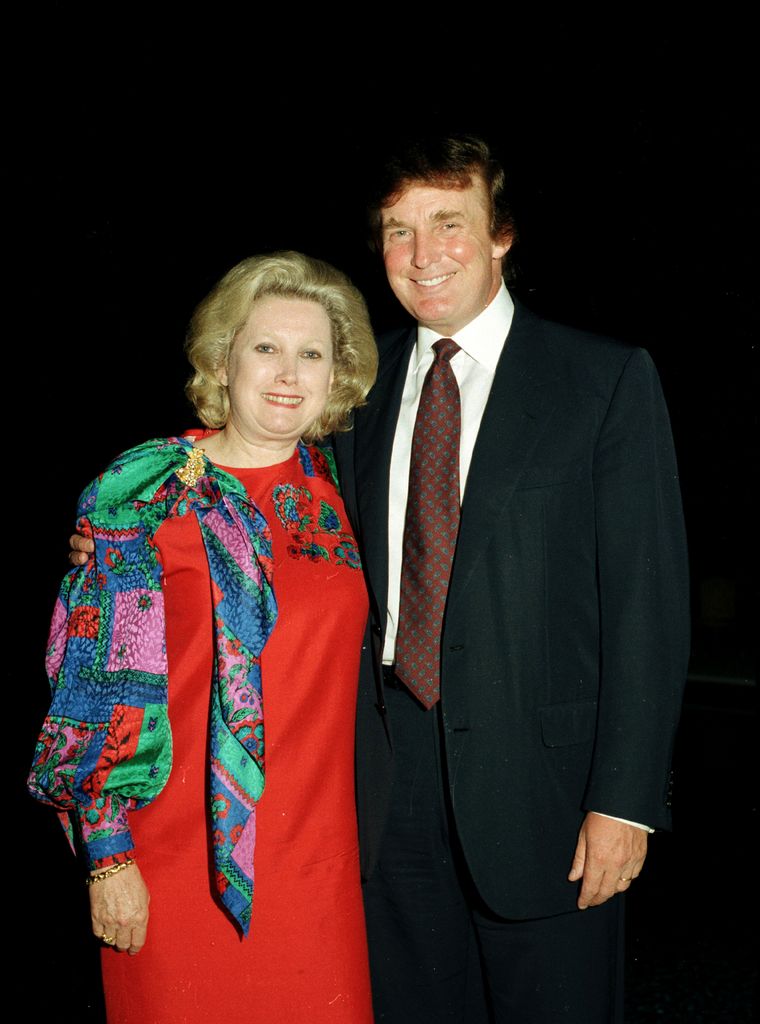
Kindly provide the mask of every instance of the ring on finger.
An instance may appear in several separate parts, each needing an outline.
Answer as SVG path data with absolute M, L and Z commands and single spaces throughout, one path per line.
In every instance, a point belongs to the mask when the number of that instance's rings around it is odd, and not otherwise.
M 103 943 L 107 945 L 115 945 L 116 941 L 116 936 L 109 936 L 103 933 L 100 938 Z

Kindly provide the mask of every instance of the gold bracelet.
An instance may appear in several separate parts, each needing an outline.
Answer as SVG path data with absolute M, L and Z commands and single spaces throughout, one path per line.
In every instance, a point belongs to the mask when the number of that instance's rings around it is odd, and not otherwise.
M 85 879 L 87 885 L 89 886 L 96 883 L 125 869 L 136 862 L 134 859 L 127 859 L 126 861 L 113 865 Z

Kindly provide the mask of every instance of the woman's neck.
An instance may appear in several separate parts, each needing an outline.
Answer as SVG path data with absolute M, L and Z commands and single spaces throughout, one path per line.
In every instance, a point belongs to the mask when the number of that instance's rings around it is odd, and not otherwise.
M 212 435 L 194 442 L 197 446 L 202 448 L 209 459 L 214 463 L 232 468 L 262 468 L 287 461 L 295 451 L 297 442 L 290 439 L 286 441 L 270 440 L 253 442 L 248 440 L 237 431 L 226 427 Z

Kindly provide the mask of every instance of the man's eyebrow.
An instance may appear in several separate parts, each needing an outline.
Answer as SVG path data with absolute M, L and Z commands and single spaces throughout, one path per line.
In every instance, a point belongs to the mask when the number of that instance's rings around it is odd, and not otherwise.
M 434 214 L 431 219 L 438 222 L 456 219 L 463 217 L 463 214 L 461 210 L 452 209 L 450 210 L 444 210 L 438 211 Z
M 435 212 L 429 219 L 435 222 L 440 222 L 462 218 L 464 215 L 461 210 L 452 209 L 450 210 L 440 210 Z M 407 227 L 406 222 L 399 220 L 393 215 L 387 218 L 383 218 L 382 227 L 386 228 Z

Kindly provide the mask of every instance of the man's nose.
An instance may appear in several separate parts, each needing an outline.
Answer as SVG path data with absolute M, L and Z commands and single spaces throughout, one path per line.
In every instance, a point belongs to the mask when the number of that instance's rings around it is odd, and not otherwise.
M 416 232 L 414 239 L 414 247 L 412 256 L 414 265 L 420 268 L 424 268 L 433 264 L 437 261 L 440 255 L 440 250 L 434 235 L 423 232 Z

